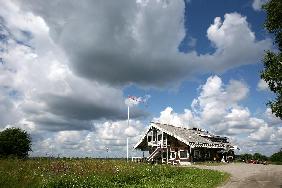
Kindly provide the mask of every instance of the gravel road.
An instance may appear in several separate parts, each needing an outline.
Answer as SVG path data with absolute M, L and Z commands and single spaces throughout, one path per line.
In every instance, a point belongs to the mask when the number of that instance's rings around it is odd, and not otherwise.
M 227 172 L 227 173 L 231 174 L 231 178 L 230 179 L 225 185 L 221 186 L 221 188 L 282 188 L 282 165 L 270 165 L 254 164 L 236 163 L 232 163 L 230 164 L 223 165 L 217 166 L 210 166 L 196 165 L 192 165 L 192 167 L 195 167 L 205 169 L 209 169 Z

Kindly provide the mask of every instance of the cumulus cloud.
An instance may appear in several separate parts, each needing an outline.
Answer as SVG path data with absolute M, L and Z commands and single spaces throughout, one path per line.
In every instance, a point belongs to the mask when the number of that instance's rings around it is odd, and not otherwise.
M 249 89 L 247 85 L 244 81 L 236 80 L 231 80 L 226 85 L 219 76 L 210 76 L 207 80 L 200 88 L 199 92 L 199 96 L 195 99 L 191 105 L 191 109 L 187 108 L 181 113 L 175 112 L 172 107 L 167 107 L 161 112 L 159 117 L 153 118 L 153 121 L 170 124 L 177 126 L 192 128 L 193 127 L 203 128 L 216 134 L 228 136 L 234 144 L 238 144 L 241 153 L 248 152 L 260 152 L 268 155 L 277 150 L 281 145 L 281 136 L 282 132 L 281 127 L 282 123 L 280 119 L 275 118 L 270 109 L 267 109 L 263 115 L 259 117 L 254 116 L 247 107 L 242 106 L 241 103 L 248 95 Z M 79 155 L 78 153 L 74 153 L 73 149 L 76 148 L 87 156 L 105 156 L 108 154 L 106 148 L 109 148 L 111 156 L 125 156 L 126 137 L 130 137 L 130 146 L 133 146 L 138 140 L 145 130 L 143 123 L 136 120 L 131 120 L 129 128 L 126 119 L 122 121 L 109 121 L 101 123 L 97 123 L 93 126 L 91 131 L 62 131 L 59 133 L 54 132 L 51 141 L 49 136 L 45 137 L 39 141 L 34 155 L 38 155 L 40 152 L 47 151 L 41 148 L 51 147 L 55 145 L 62 148 L 53 147 L 54 152 L 65 151 L 64 155 Z M 219 109 L 220 113 L 215 113 L 213 109 Z M 260 144 L 267 145 L 267 148 L 261 146 Z M 237 97 L 234 93 L 238 93 Z M 207 114 L 210 112 L 212 115 Z
M 271 140 L 272 137 L 274 137 L 273 128 L 271 128 L 267 126 L 263 126 L 259 127 L 257 131 L 254 132 L 249 135 L 249 138 L 255 141 L 267 141 Z
M 262 7 L 262 5 L 266 3 L 267 2 L 269 1 L 267 0 L 253 0 L 252 7 L 255 11 L 260 11 Z
M 193 126 L 205 128 L 223 134 L 235 134 L 235 132 L 239 132 L 245 129 L 252 129 L 258 127 L 254 122 L 251 127 L 249 125 L 251 121 L 255 121 L 251 116 L 249 110 L 239 105 L 240 100 L 241 101 L 248 95 L 249 89 L 247 85 L 244 82 L 236 80 L 230 80 L 229 84 L 225 85 L 222 81 L 220 77 L 216 76 L 212 76 L 207 79 L 206 83 L 202 85 L 200 89 L 201 91 L 198 98 L 194 99 L 191 105 L 191 110 L 187 109 L 184 110 L 184 113 L 179 114 L 173 111 L 172 107 L 168 107 L 163 111 L 162 111 L 159 118 L 155 118 L 154 120 L 175 125 L 193 127 Z
M 262 55 L 266 46 L 268 49 L 271 45 L 270 43 L 271 41 L 267 39 L 265 40 L 257 41 L 255 37 L 255 33 L 251 31 L 250 27 L 245 17 L 237 13 L 231 13 L 229 14 L 225 14 L 223 22 L 220 17 L 216 17 L 213 24 L 208 28 L 207 32 L 207 36 L 216 49 L 215 53 L 202 55 L 200 57 L 206 62 L 204 65 L 211 70 L 218 72 L 222 72 L 228 69 L 247 64 L 255 63 L 259 62 Z
M 271 41 L 266 39 L 257 41 L 247 22 L 245 17 L 237 13 L 225 14 L 223 22 L 220 17 L 215 18 L 214 23 L 207 29 L 207 36 L 215 48 L 215 53 L 210 54 L 198 54 L 194 51 L 185 54 L 178 51 L 178 47 L 185 36 L 184 15 L 184 1 L 159 1 L 155 0 L 142 2 L 128 1 L 107 3 L 96 1 L 86 1 L 82 3 L 71 1 L 55 1 L 51 3 L 44 1 L 36 1 L 30 0 L 23 3 L 19 2 L 25 10 L 30 11 L 44 19 L 49 27 L 51 35 L 58 45 L 63 48 L 70 60 L 70 68 L 81 77 L 115 85 L 136 84 L 140 86 L 163 87 L 179 82 L 198 73 L 215 72 L 221 72 L 244 64 L 257 63 L 265 49 L 271 48 Z
M 35 140 L 34 153 L 41 154 L 51 150 L 74 152 L 87 151 L 90 156 L 94 152 L 113 146 L 116 151 L 124 147 L 124 140 L 119 140 L 114 135 L 130 136 L 132 141 L 138 141 L 136 135 L 140 133 L 143 124 L 137 120 L 132 120 L 137 126 L 127 128 L 124 120 L 127 116 L 123 88 L 131 84 L 142 87 L 168 87 L 177 85 L 182 81 L 199 73 L 222 72 L 235 67 L 258 62 L 264 50 L 271 48 L 271 41 L 267 39 L 257 40 L 244 16 L 237 13 L 228 13 L 222 18 L 215 18 L 214 23 L 207 28 L 207 36 L 214 48 L 215 53 L 199 54 L 195 51 L 184 53 L 178 52 L 178 47 L 185 35 L 184 21 L 184 1 L 117 1 L 113 2 L 97 1 L 88 1 L 78 2 L 65 0 L 52 2 L 32 0 L 24 1 L 7 1 L 1 0 L 0 15 L 0 31 L 1 36 L 0 45 L 0 112 L 6 116 L 0 116 L 1 128 L 15 125 L 30 130 Z M 234 134 L 238 130 L 242 130 L 243 125 L 252 122 L 254 127 L 263 122 L 252 117 L 248 109 L 237 104 L 247 96 L 249 90 L 244 82 L 233 80 L 225 86 L 219 77 L 210 77 L 202 89 L 202 93 L 193 101 L 192 110 L 186 109 L 183 114 L 179 114 L 168 108 L 155 120 L 164 121 L 181 126 L 187 121 L 197 126 L 220 125 L 218 129 L 213 126 L 216 131 L 228 134 Z M 131 118 L 146 117 L 147 113 L 133 107 L 131 111 Z
M 194 118 L 192 113 L 190 110 L 186 109 L 185 108 L 184 113 L 180 114 L 177 113 L 173 111 L 173 108 L 169 107 L 166 108 L 160 113 L 160 117 L 156 118 L 153 119 L 154 122 L 158 122 L 172 125 L 180 127 L 190 127 L 195 126 Z
M 194 99 L 192 104 L 192 108 L 197 114 L 201 126 L 209 130 L 213 130 L 215 133 L 220 134 L 232 136 L 240 134 L 247 134 L 252 132 L 261 126 L 265 125 L 267 123 L 263 120 L 252 116 L 248 108 L 241 105 L 240 103 L 247 97 L 249 92 L 249 88 L 245 82 L 237 80 L 230 80 L 228 84 L 224 84 L 221 78 L 217 76 L 213 76 L 208 78 L 205 84 L 201 87 L 201 91 L 198 98 Z
M 86 157 L 84 156 L 95 157 L 103 157 L 107 156 L 109 152 L 112 157 L 124 157 L 126 153 L 126 138 L 129 137 L 129 151 L 131 156 L 133 146 L 139 139 L 141 134 L 144 130 L 143 124 L 137 120 L 131 120 L 128 127 L 127 121 L 109 121 L 102 123 L 96 123 L 93 127 L 92 125 L 92 130 L 74 131 L 69 131 L 49 132 L 47 135 L 46 132 L 42 133 L 38 132 L 36 137 L 36 142 L 34 143 L 32 155 L 35 156 L 41 156 L 46 154 L 49 156 L 53 155 L 54 156 L 60 155 L 63 156 L 79 156 Z
M 221 78 L 217 76 L 213 76 L 208 78 L 206 82 L 201 88 L 201 92 L 198 98 L 193 100 L 192 105 L 192 109 L 200 115 L 203 122 L 205 122 L 210 125 L 214 125 L 222 122 L 222 117 L 228 113 L 232 113 L 232 108 L 234 112 L 242 111 L 239 106 L 238 102 L 244 99 L 247 95 L 249 91 L 248 86 L 244 83 L 240 81 L 235 80 L 231 80 L 228 85 L 225 86 L 222 82 Z
M 68 60 L 64 53 L 53 41 L 49 34 L 49 28 L 41 17 L 36 16 L 30 12 L 25 12 L 13 3 L 5 1 L 1 7 L 1 21 L 0 25 L 1 37 L 1 59 L 4 61 L 0 65 L 0 90 L 1 94 L 0 99 L 2 101 L 0 110 L 6 116 L 1 116 L 0 120 L 1 126 L 20 124 L 22 118 L 26 119 L 25 125 L 37 125 L 37 128 L 42 129 L 55 131 L 66 130 L 79 130 L 90 129 L 93 120 L 110 119 L 114 120 L 121 119 L 125 119 L 127 116 L 122 89 L 99 83 L 94 80 L 90 80 L 79 77 L 73 73 L 68 64 Z M 135 108 L 131 112 L 131 118 L 143 117 L 148 114 Z
M 159 117 L 155 117 L 154 120 L 162 123 L 166 123 L 189 128 L 196 127 L 205 129 L 219 135 L 227 135 L 234 144 L 238 144 L 241 149 L 241 152 L 250 152 L 250 150 L 268 154 L 280 148 L 281 141 L 280 137 L 282 122 L 272 114 L 270 109 L 267 109 L 264 114 L 259 117 L 254 116 L 247 107 L 241 105 L 241 102 L 248 96 L 249 88 L 245 82 L 237 80 L 230 80 L 228 84 L 224 84 L 221 78 L 217 76 L 212 76 L 207 79 L 207 82 L 200 87 L 200 92 L 198 97 L 194 99 L 191 105 L 191 109 L 185 109 L 183 113 L 175 113 L 171 107 L 166 108 L 161 112 Z M 259 143 L 267 144 L 270 147 L 264 148 L 259 146 Z

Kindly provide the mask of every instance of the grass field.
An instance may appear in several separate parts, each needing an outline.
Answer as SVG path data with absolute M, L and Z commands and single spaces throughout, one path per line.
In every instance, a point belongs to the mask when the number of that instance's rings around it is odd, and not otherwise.
M 91 187 L 195 187 L 205 187 L 209 188 L 214 187 L 224 181 L 228 178 L 228 174 L 215 171 L 190 168 L 177 167 L 165 165 L 153 165 L 127 162 L 122 160 L 72 159 L 54 159 L 50 160 L 46 159 L 22 160 L 11 159 L 7 160 L 0 160 L 0 188 L 33 187 L 78 187 L 82 188 Z

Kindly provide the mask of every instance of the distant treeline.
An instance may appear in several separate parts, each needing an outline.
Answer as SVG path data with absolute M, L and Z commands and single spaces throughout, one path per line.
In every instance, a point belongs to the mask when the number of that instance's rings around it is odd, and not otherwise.
M 273 154 L 269 157 L 266 156 L 259 153 L 250 154 L 248 153 L 243 154 L 239 155 L 236 155 L 236 160 L 239 161 L 246 161 L 244 162 L 251 160 L 266 161 L 270 161 L 276 164 L 282 164 L 282 149 L 281 147 L 280 151 L 277 152 Z

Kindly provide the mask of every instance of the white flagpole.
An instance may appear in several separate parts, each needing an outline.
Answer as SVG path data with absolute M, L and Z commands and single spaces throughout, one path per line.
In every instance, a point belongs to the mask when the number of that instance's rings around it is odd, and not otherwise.
M 127 162 L 129 157 L 128 146 L 129 138 L 127 136 Z M 128 128 L 129 126 L 129 104 L 128 106 Z

